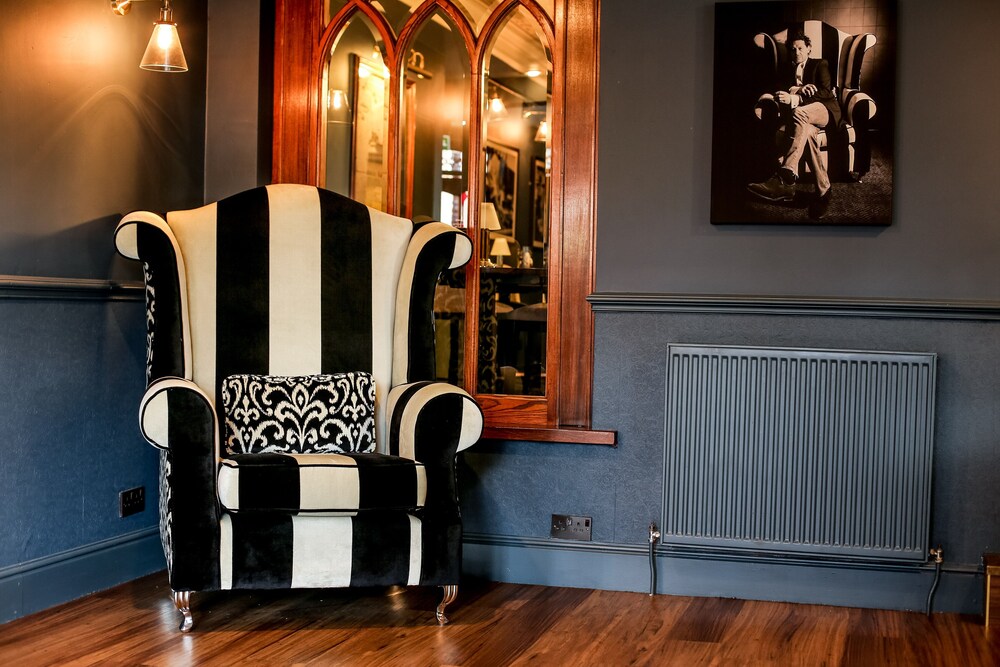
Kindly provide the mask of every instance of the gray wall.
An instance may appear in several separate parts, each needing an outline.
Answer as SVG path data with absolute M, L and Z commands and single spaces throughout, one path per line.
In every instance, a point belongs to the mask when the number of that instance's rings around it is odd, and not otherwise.
M 143 390 L 145 325 L 141 290 L 114 289 L 112 281 L 141 280 L 139 268 L 114 255 L 112 232 L 122 213 L 141 208 L 160 212 L 202 204 L 204 181 L 205 6 L 199 2 L 180 0 L 173 3 L 190 71 L 179 75 L 144 72 L 137 67 L 159 10 L 154 2 L 137 4 L 128 17 L 114 17 L 107 2 L 86 0 L 40 3 L 0 0 L 0 259 L 0 274 L 17 276 L 0 282 L 0 527 L 0 621 L 163 567 L 146 545 L 157 543 L 156 454 L 139 435 L 135 414 Z M 146 511 L 125 519 L 118 518 L 118 491 L 140 485 L 147 487 Z
M 484 443 L 466 453 L 462 473 L 466 527 L 472 535 L 471 568 L 489 576 L 536 582 L 643 589 L 649 579 L 642 551 L 649 522 L 661 516 L 666 346 L 671 342 L 926 351 L 939 353 L 932 543 L 944 546 L 947 575 L 938 596 L 945 607 L 976 612 L 980 594 L 974 577 L 983 551 L 1000 549 L 1000 416 L 1000 325 L 994 316 L 1000 300 L 1000 191 L 997 187 L 1000 124 L 981 115 L 1000 95 L 987 85 L 981 102 L 963 103 L 962 81 L 993 81 L 1000 48 L 992 35 L 1000 26 L 1000 4 L 975 1 L 898 0 L 894 218 L 889 228 L 714 226 L 709 222 L 712 130 L 714 3 L 709 0 L 606 2 L 602 4 L 597 270 L 597 297 L 621 293 L 645 295 L 645 307 L 604 309 L 596 314 L 594 426 L 619 431 L 618 449 L 526 443 Z M 850 571 L 812 579 L 824 585 L 804 585 L 800 567 L 695 560 L 678 569 L 676 560 L 661 557 L 663 591 L 921 608 L 931 580 L 927 570 L 872 579 Z M 761 295 L 863 299 L 985 300 L 993 304 L 993 321 L 942 320 L 934 313 L 895 318 L 774 313 L 751 305 Z M 592 515 L 598 554 L 565 544 L 555 557 L 547 537 L 551 512 Z M 700 313 L 665 312 L 666 295 L 749 295 L 749 314 L 737 315 L 709 305 Z M 963 76 L 954 75 L 961 57 Z
M 205 195 L 205 202 L 214 201 L 243 190 L 271 182 L 271 139 L 273 56 L 273 0 L 212 0 L 208 5 L 208 66 L 206 90 Z
M 897 98 L 894 214 L 891 227 L 876 229 L 713 226 L 709 223 L 711 122 L 712 118 L 714 3 L 707 0 L 639 1 L 624 3 L 604 1 L 601 24 L 601 104 L 597 291 L 742 294 L 778 294 L 945 299 L 999 299 L 1000 293 L 1000 226 L 996 222 L 1000 191 L 996 186 L 1000 125 L 981 116 L 999 94 L 987 84 L 976 102 L 964 102 L 966 82 L 993 81 L 1000 56 L 1000 45 L 993 35 L 1000 23 L 1000 3 L 969 0 L 942 3 L 931 0 L 898 0 Z M 848 196 L 844 185 L 835 195 Z

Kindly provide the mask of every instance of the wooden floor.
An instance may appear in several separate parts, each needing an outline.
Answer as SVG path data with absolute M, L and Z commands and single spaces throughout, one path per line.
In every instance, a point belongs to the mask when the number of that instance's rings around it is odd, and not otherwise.
M 703 598 L 695 598 L 474 582 L 463 584 L 457 601 L 448 609 L 452 624 L 439 628 L 432 613 L 439 596 L 434 589 L 215 593 L 192 596 L 196 627 L 188 636 L 178 632 L 179 615 L 168 600 L 165 575 L 161 573 L 0 626 L 0 666 L 73 665 L 568 665 L 915 665 L 1000 666 L 1000 629 L 985 630 L 977 619 L 939 613 L 929 619 L 924 614 Z

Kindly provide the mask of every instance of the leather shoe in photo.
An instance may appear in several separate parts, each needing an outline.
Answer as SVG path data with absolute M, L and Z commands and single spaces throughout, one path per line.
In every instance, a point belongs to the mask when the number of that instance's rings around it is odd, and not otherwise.
M 789 202 L 793 201 L 796 190 L 794 184 L 785 184 L 777 174 L 776 174 L 765 182 L 759 183 L 752 183 L 748 185 L 748 191 L 757 196 L 768 201 L 775 202 Z
M 811 219 L 818 220 L 825 216 L 829 209 L 832 198 L 832 187 L 824 194 L 816 197 L 810 204 L 808 213 Z

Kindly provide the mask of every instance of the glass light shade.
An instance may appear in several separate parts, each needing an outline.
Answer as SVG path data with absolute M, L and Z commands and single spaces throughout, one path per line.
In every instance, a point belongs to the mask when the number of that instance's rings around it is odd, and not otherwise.
M 542 120 L 539 125 L 534 138 L 534 141 L 539 142 L 548 142 L 549 138 L 549 125 L 547 120 Z
M 487 115 L 489 120 L 496 120 L 506 118 L 507 114 L 507 110 L 505 104 L 496 91 L 494 91 L 488 102 L 488 111 Z
M 339 89 L 335 89 L 330 92 L 330 107 L 335 110 L 340 110 L 344 108 L 349 108 L 345 92 Z
M 178 35 L 176 23 L 161 20 L 154 23 L 154 29 L 140 64 L 140 68 L 151 71 L 168 72 L 182 72 L 187 71 L 188 67 Z

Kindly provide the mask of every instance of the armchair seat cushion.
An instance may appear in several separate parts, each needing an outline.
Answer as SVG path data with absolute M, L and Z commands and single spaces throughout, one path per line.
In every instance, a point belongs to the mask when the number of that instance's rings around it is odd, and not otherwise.
M 372 453 L 319 454 L 292 454 L 263 453 L 229 455 L 221 461 L 218 477 L 219 500 L 224 509 L 231 512 L 264 511 L 298 514 L 303 513 L 346 514 L 369 510 L 414 510 L 425 506 L 427 487 L 425 467 L 420 463 L 403 457 Z

